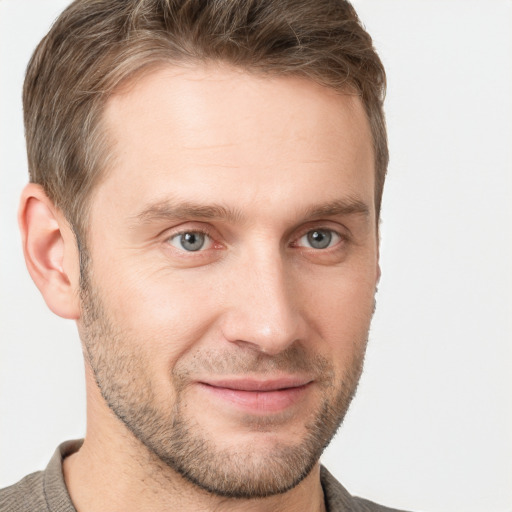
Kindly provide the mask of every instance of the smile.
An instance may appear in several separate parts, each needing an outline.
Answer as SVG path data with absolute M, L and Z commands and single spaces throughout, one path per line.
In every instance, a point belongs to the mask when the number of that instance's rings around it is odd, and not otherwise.
M 198 383 L 209 396 L 249 413 L 258 414 L 264 414 L 280 412 L 295 404 L 305 397 L 314 381 L 301 378 L 286 378 L 259 380 L 255 379 L 240 379 L 207 381 Z

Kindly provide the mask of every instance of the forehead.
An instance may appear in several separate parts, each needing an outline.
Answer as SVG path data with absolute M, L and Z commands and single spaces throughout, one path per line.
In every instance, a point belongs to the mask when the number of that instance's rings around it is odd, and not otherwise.
M 111 168 L 97 193 L 120 203 L 118 207 L 166 199 L 166 196 L 193 199 L 236 201 L 245 206 L 275 197 L 277 202 L 285 198 L 311 196 L 311 202 L 320 201 L 337 200 L 342 193 L 373 203 L 374 165 L 371 134 L 362 103 L 355 94 L 342 94 L 300 77 L 269 77 L 256 75 L 221 65 L 208 65 L 183 68 L 165 67 L 151 72 L 127 84 L 109 99 L 104 114 L 104 125 L 113 148 L 113 156 Z

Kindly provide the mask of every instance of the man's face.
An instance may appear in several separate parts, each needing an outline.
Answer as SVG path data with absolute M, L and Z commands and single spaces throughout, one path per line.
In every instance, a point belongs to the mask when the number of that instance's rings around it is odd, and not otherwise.
M 141 450 L 148 449 L 175 470 L 204 489 L 223 496 L 252 497 L 270 495 L 290 489 L 309 473 L 342 420 L 360 377 L 378 277 L 378 251 L 374 202 L 374 167 L 370 132 L 360 100 L 354 95 L 341 95 L 301 78 L 263 78 L 221 66 L 207 68 L 161 69 L 139 79 L 108 100 L 104 125 L 113 142 L 113 165 L 92 197 L 88 239 L 89 262 L 82 296 L 83 313 L 79 326 L 91 368 L 106 403 L 138 441 Z

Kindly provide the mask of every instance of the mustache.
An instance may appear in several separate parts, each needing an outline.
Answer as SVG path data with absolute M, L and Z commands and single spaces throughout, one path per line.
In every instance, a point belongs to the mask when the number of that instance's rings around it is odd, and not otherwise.
M 306 374 L 319 379 L 332 379 L 334 372 L 333 366 L 327 358 L 311 352 L 301 345 L 296 344 L 277 354 L 271 355 L 260 352 L 251 348 L 243 349 L 239 347 L 235 349 L 205 350 L 193 354 L 189 357 L 183 358 L 176 364 L 172 372 L 173 376 L 180 379 L 186 379 L 199 373 L 220 376 L 230 376 L 256 374 L 262 376 L 275 373 Z

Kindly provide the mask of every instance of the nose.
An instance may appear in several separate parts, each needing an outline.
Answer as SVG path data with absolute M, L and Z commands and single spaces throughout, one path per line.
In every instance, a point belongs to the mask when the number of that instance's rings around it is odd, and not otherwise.
M 300 312 L 295 273 L 278 251 L 259 251 L 259 255 L 254 252 L 239 262 L 229 281 L 229 286 L 226 290 L 228 305 L 222 324 L 222 331 L 226 340 L 241 346 L 248 347 L 269 355 L 276 355 L 304 337 L 305 333 L 305 323 Z

